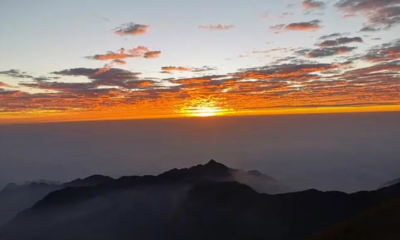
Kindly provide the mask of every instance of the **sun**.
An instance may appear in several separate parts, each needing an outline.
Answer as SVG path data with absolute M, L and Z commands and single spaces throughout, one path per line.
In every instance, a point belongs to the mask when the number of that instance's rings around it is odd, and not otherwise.
M 217 98 L 212 98 L 208 97 L 210 98 L 198 98 L 186 99 L 185 101 L 178 110 L 179 111 L 176 111 L 185 116 L 194 117 L 210 117 L 224 115 L 229 113 L 231 108 L 227 108 L 225 103 L 223 99 Z
M 211 107 L 197 107 L 199 108 L 194 108 L 189 110 L 188 113 L 189 115 L 199 117 L 208 117 L 215 116 L 221 113 L 220 109 Z

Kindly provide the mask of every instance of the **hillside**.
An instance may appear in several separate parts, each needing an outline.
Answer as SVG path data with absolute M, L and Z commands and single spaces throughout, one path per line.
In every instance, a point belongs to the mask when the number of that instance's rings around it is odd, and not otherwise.
M 312 237 L 306 240 L 396 240 L 400 239 L 400 198 L 395 200 L 391 200 L 378 207 L 374 208 L 350 220 L 340 224 Z

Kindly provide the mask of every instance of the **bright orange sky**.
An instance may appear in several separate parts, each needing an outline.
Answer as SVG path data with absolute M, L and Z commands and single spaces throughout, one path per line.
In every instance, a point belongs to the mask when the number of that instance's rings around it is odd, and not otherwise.
M 43 122 L 180 117 L 204 117 L 226 115 L 248 115 L 347 112 L 400 111 L 400 45 L 399 32 L 400 14 L 396 10 L 400 5 L 395 1 L 362 0 L 340 0 L 331 2 L 312 0 L 293 0 L 256 2 L 249 4 L 242 1 L 206 0 L 183 5 L 181 0 L 171 0 L 171 6 L 165 6 L 161 12 L 154 9 L 151 3 L 117 1 L 113 2 L 101 1 L 76 6 L 68 2 L 49 4 L 45 1 L 33 4 L 28 1 L 6 3 L 7 7 L 0 9 L 0 35 L 8 37 L 0 39 L 1 64 L 0 75 L 0 123 Z M 204 8 L 212 2 L 214 9 Z M 166 22 L 163 14 L 168 14 L 170 20 Z M 135 4 L 141 4 L 141 9 L 134 8 Z

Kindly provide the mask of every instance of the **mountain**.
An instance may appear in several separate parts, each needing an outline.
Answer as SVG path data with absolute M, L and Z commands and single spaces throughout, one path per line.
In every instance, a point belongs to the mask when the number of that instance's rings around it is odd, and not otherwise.
M 0 192 L 0 226 L 1 226 L 12 219 L 20 212 L 26 209 L 31 207 L 38 201 L 42 199 L 51 192 L 62 189 L 66 187 L 71 187 L 90 186 L 105 182 L 113 179 L 110 177 L 98 175 L 94 175 L 83 179 L 77 179 L 70 182 L 64 184 L 52 181 L 44 180 L 37 180 L 26 183 L 22 185 L 18 185 L 14 183 L 10 183 L 3 188 Z
M 62 184 L 67 187 L 74 187 L 87 186 L 91 186 L 103 183 L 109 181 L 114 180 L 114 179 L 108 176 L 98 175 L 93 175 L 83 179 L 79 178 L 70 182 L 69 182 Z
M 43 180 L 39 180 L 28 182 L 21 186 L 11 183 L 6 186 L 0 193 L 0 226 L 9 221 L 20 212 L 32 206 L 37 202 L 53 191 L 63 189 L 67 187 L 73 187 L 92 186 L 108 182 L 114 180 L 113 178 L 101 175 L 93 175 L 83 179 L 79 178 L 69 182 L 63 183 L 58 183 L 53 181 Z M 259 192 L 278 193 L 290 191 L 290 188 L 280 183 L 276 180 L 268 176 L 262 174 L 257 171 L 257 175 L 253 170 L 247 173 L 242 170 L 231 169 L 222 164 L 212 160 L 205 164 L 201 164 L 190 168 L 180 169 L 174 169 L 159 175 L 159 178 L 172 179 L 176 178 L 177 182 L 187 178 L 207 179 L 217 181 L 238 181 L 246 184 L 252 187 Z M 126 177 L 121 179 L 121 182 L 125 181 L 129 182 L 136 177 Z
M 395 240 L 400 239 L 400 199 L 397 199 L 386 202 L 380 206 L 363 213 L 348 221 L 342 223 L 310 238 L 307 240 Z
M 380 186 L 380 188 L 382 188 L 394 185 L 400 183 L 400 178 L 398 178 L 393 180 L 392 180 L 385 183 Z
M 373 191 L 348 194 L 340 192 L 324 192 L 313 190 L 281 194 L 263 194 L 256 191 L 251 187 L 236 181 L 226 181 L 234 174 L 243 174 L 272 180 L 257 171 L 246 172 L 232 169 L 214 161 L 205 164 L 183 169 L 173 169 L 157 176 L 141 176 L 123 177 L 92 186 L 68 187 L 51 193 L 30 208 L 22 212 L 0 229 L 0 239 L 13 240 L 65 240 L 69 239 L 80 240 L 89 239 L 93 240 L 158 239 L 172 240 L 195 239 L 228 239 L 232 240 L 251 239 L 278 240 L 296 240 L 313 235 L 329 227 L 352 218 L 393 198 L 400 198 L 400 184 Z
M 61 188 L 61 186 L 52 184 L 40 183 L 32 183 L 19 186 L 18 184 L 10 183 L 3 188 L 0 192 L 0 226 L 1 226 L 12 219 L 21 211 L 31 207 L 38 201 L 45 197 L 49 193 Z
M 247 172 L 243 170 L 229 168 L 226 166 L 211 159 L 207 164 L 202 165 L 202 164 L 194 166 L 190 168 L 178 169 L 173 169 L 164 173 L 159 175 L 158 177 L 165 178 L 175 178 L 178 180 L 186 179 L 190 179 L 219 181 L 236 181 L 247 185 L 251 187 L 255 190 L 261 193 L 266 193 L 273 194 L 284 193 L 292 191 L 289 187 L 279 182 L 275 179 L 271 177 L 267 176 L 256 170 L 249 171 Z

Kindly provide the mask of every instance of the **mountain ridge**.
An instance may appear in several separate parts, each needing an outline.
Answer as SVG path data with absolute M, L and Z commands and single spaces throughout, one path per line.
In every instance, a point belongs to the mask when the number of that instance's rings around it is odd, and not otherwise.
M 400 184 L 395 185 L 372 191 L 363 191 L 349 194 L 337 191 L 324 192 L 312 189 L 306 191 L 277 194 L 262 194 L 245 184 L 229 179 L 222 181 L 218 176 L 246 171 L 231 169 L 214 161 L 205 164 L 201 164 L 188 168 L 170 170 L 155 176 L 126 176 L 92 186 L 68 187 L 51 193 L 30 208 L 22 212 L 15 218 L 0 229 L 0 238 L 10 240 L 29 240 L 33 239 L 50 240 L 64 240 L 71 239 L 78 240 L 91 239 L 95 240 L 156 239 L 178 240 L 189 239 L 226 239 L 235 240 L 250 239 L 295 240 L 310 236 L 394 198 L 400 198 Z M 260 175 L 254 171 L 249 173 Z

